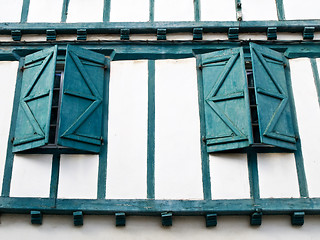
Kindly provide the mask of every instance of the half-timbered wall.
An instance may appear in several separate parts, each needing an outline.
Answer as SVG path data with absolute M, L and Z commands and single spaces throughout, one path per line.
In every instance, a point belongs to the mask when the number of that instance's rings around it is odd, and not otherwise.
M 151 51 L 150 56 L 133 55 L 139 51 L 146 53 L 137 46 L 137 52 L 129 52 L 128 57 L 122 52 L 110 63 L 109 106 L 107 160 L 102 171 L 98 154 L 62 154 L 57 166 L 52 154 L 15 154 L 11 171 L 6 173 L 7 149 L 19 62 L 0 57 L 0 71 L 2 90 L 0 97 L 0 189 L 5 197 L 20 198 L 50 198 L 56 187 L 56 199 L 85 199 L 130 200 L 138 199 L 161 200 L 212 200 L 287 199 L 307 199 L 320 197 L 319 177 L 320 165 L 319 157 L 320 87 L 319 73 L 320 63 L 319 53 L 301 58 L 290 57 L 289 63 L 293 102 L 301 146 L 296 153 L 258 153 L 256 161 L 252 162 L 251 153 L 209 153 L 208 163 L 204 161 L 201 146 L 201 106 L 199 107 L 198 71 L 197 60 L 194 55 L 174 56 L 174 47 L 172 54 Z M 237 7 L 237 1 L 199 0 L 137 0 L 61 0 L 57 1 L 43 0 L 0 0 L 0 26 L 7 22 L 11 24 L 36 23 L 45 30 L 47 23 L 95 23 L 174 22 L 182 21 L 188 24 L 211 21 L 220 22 L 231 21 L 245 24 L 250 21 L 316 20 L 320 18 L 318 11 L 320 4 L 317 0 L 265 0 L 261 1 L 241 0 L 241 8 Z M 247 216 L 218 216 L 218 227 L 206 229 L 204 216 L 174 216 L 172 228 L 161 227 L 161 217 L 128 216 L 125 228 L 115 228 L 113 216 L 85 215 L 83 228 L 73 227 L 72 216 L 59 216 L 45 215 L 41 226 L 30 225 L 30 215 L 11 215 L 10 210 L 1 216 L 0 232 L 1 236 L 17 238 L 21 236 L 27 238 L 60 238 L 131 239 L 166 238 L 171 239 L 218 238 L 233 239 L 244 238 L 315 239 L 319 236 L 318 216 L 306 216 L 304 227 L 291 226 L 289 216 L 263 216 L 262 227 L 253 227 L 249 225 Z M 102 40 L 106 45 L 110 41 L 120 42 L 120 28 L 118 32 L 89 33 L 81 44 Z M 21 39 L 26 47 L 47 42 L 45 31 L 26 30 Z M 277 35 L 277 41 L 283 44 L 304 41 L 303 28 L 292 33 L 284 28 Z M 260 31 L 239 32 L 239 41 L 268 41 L 267 33 Z M 231 35 L 224 31 L 204 31 L 203 41 L 228 41 Z M 194 36 L 191 31 L 166 33 L 167 41 L 179 40 L 192 42 Z M 156 32 L 130 33 L 130 41 L 158 41 Z M 77 43 L 77 32 L 61 33 L 56 36 L 57 43 Z M 15 46 L 10 32 L 0 29 L 0 46 Z M 320 40 L 320 35 L 317 27 L 312 41 Z M 100 172 L 105 170 L 106 180 L 99 179 Z M 52 176 L 54 172 L 59 172 L 55 186 Z M 320 52 L 315 45 L 312 52 Z M 144 215 L 142 211 L 136 215 Z

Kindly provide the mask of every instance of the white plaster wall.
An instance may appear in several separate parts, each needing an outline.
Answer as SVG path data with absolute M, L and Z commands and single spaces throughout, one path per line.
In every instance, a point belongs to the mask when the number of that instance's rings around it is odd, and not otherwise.
M 111 62 L 111 68 L 109 99 L 108 147 L 107 175 L 106 198 L 147 198 L 147 138 L 148 94 L 148 61 L 144 60 L 138 61 L 119 61 Z
M 112 0 L 111 2 L 110 21 L 113 22 L 145 22 L 149 21 L 149 0 Z
M 21 12 L 22 8 L 23 0 L 9 0 L 11 1 L 4 0 L 0 0 L 0 22 L 19 22 L 21 17 Z
M 70 0 L 69 5 L 67 18 L 67 22 L 102 22 L 103 20 L 103 10 L 104 6 L 103 5 L 104 1 L 102 0 Z
M 63 0 L 30 0 L 29 10 L 28 14 L 28 18 L 27 21 L 30 22 L 60 22 L 61 19 L 62 9 Z
M 61 155 L 60 162 L 59 178 L 58 191 L 58 198 L 64 198 L 87 199 L 93 199 L 97 198 L 98 173 L 99 159 L 99 155 L 83 155 L 77 154 L 73 155 Z
M 288 153 L 259 153 L 257 159 L 258 157 L 258 172 L 259 178 L 260 198 L 282 198 L 299 197 L 299 188 L 296 169 L 295 162 L 294 154 Z
M 5 89 L 0 96 L 0 102 L 5 104 L 0 104 L 0 144 L 1 148 L 0 153 L 0 190 L 2 189 L 3 173 L 5 164 L 7 148 L 7 144 L 9 135 L 9 131 L 11 122 L 11 118 L 13 103 L 14 94 L 17 72 L 19 63 L 17 61 L 13 62 L 0 62 L 0 76 L 1 76 L 0 80 L 1 86 Z
M 310 197 L 320 197 L 320 191 L 319 187 L 320 177 L 320 163 L 319 158 L 320 154 L 320 150 L 319 146 L 320 142 L 320 130 L 319 126 L 320 118 L 320 112 L 317 94 L 310 62 L 309 59 L 304 58 L 298 59 L 290 60 L 290 67 L 292 84 L 299 131 L 301 142 L 307 181 Z
M 219 154 L 209 154 L 210 167 L 211 185 L 212 199 L 237 199 L 250 198 L 250 191 L 247 158 L 247 154 L 226 154 L 223 153 Z
M 173 240 L 189 240 L 202 239 L 206 240 L 219 239 L 235 240 L 242 239 L 251 239 L 266 240 L 273 239 L 282 240 L 293 239 L 314 240 L 319 238 L 320 233 L 318 216 L 306 216 L 304 226 L 300 227 L 292 227 L 290 221 L 290 216 L 263 216 L 261 227 L 251 227 L 249 224 L 249 217 L 245 216 L 234 216 L 218 217 L 218 226 L 211 228 L 206 228 L 205 225 L 204 217 L 173 217 L 173 227 L 161 227 L 161 221 L 160 217 L 127 217 L 127 223 L 125 227 L 115 227 L 115 219 L 111 216 L 84 216 L 84 225 L 81 227 L 74 227 L 72 216 L 50 216 L 44 215 L 42 226 L 30 225 L 30 215 L 2 215 L 0 233 L 3 238 L 18 239 L 22 238 L 26 240 L 39 239 L 53 240 L 60 239 L 93 239 L 98 240 L 113 239 L 130 240 L 153 239 L 158 240 L 162 239 Z
M 302 1 L 300 0 L 283 0 L 285 15 L 286 20 L 305 19 L 320 19 L 319 11 L 320 7 L 320 1 L 316 0 L 306 0 Z
M 10 194 L 11 197 L 49 197 L 50 191 L 51 172 L 52 164 L 52 155 L 23 155 L 18 154 L 14 156 L 14 158 Z
M 236 14 L 235 1 L 233 0 L 226 0 L 222 1 L 218 0 L 201 0 L 200 4 L 201 16 L 201 20 L 204 21 L 236 21 Z
M 258 0 L 260 1 L 254 0 L 241 0 L 242 6 L 243 20 L 245 21 L 260 20 L 277 20 L 277 12 L 275 0 Z
M 154 3 L 154 20 L 157 21 L 194 21 L 194 13 L 193 0 L 155 0 Z
M 155 66 L 155 167 L 155 195 L 157 199 L 203 199 L 200 150 L 200 127 L 197 90 L 196 63 L 195 57 L 190 59 L 174 60 L 157 60 Z

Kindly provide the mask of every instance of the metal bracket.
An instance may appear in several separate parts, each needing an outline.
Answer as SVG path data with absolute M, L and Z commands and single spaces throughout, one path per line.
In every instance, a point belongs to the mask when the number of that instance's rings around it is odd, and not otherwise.
M 217 225 L 217 214 L 207 214 L 206 217 L 206 227 L 213 227 Z
M 78 212 L 73 212 L 74 226 L 82 226 L 83 224 L 83 212 L 81 211 L 76 211 Z
M 239 28 L 229 28 L 228 31 L 228 36 L 229 40 L 237 40 L 239 37 Z
M 116 224 L 117 228 L 119 226 L 125 226 L 126 224 L 126 218 L 125 213 L 115 213 L 116 220 Z
M 41 225 L 42 223 L 42 213 L 39 211 L 31 211 L 31 223 L 34 224 Z
M 203 38 L 203 28 L 193 28 L 193 40 L 202 40 Z
M 305 213 L 303 212 L 294 212 L 291 216 L 291 224 L 295 226 L 302 226 L 304 223 L 304 219 Z
M 277 38 L 277 28 L 275 27 L 268 27 L 267 32 L 267 39 L 270 40 L 276 40 Z
M 166 40 L 166 29 L 157 29 L 157 40 Z
M 87 33 L 86 29 L 78 29 L 77 32 L 77 40 L 86 40 L 87 38 Z
M 47 41 L 54 40 L 56 40 L 56 31 L 53 29 L 48 29 L 50 30 L 46 30 Z
M 164 212 L 165 213 L 161 213 L 162 221 L 162 226 L 167 226 L 165 227 L 169 226 L 172 226 L 172 213 Z
M 120 39 L 123 40 L 129 40 L 130 36 L 129 38 L 130 33 L 130 29 L 121 29 L 120 32 Z
M 303 39 L 312 40 L 314 37 L 315 27 L 305 27 L 303 33 Z
M 11 36 L 14 42 L 15 41 L 20 41 L 21 39 L 22 33 L 21 35 L 21 30 L 12 30 L 11 32 Z

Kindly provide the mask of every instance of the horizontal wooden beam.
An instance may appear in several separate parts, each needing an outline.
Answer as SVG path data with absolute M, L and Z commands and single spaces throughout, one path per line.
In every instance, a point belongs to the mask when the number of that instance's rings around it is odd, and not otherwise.
M 213 212 L 218 215 L 250 215 L 255 212 L 257 208 L 264 215 L 291 215 L 295 212 L 304 212 L 305 214 L 320 215 L 320 198 L 309 198 L 267 199 L 260 199 L 255 201 L 251 199 L 223 200 L 146 200 L 124 199 L 94 199 L 90 200 L 72 199 L 64 199 L 36 198 L 24 198 L 0 197 L 0 211 L 3 213 L 30 213 L 30 211 L 40 211 L 44 214 L 72 214 L 77 211 L 81 211 L 86 214 L 113 215 L 120 212 L 130 215 L 142 215 L 159 216 L 164 212 L 169 212 L 177 216 L 205 216 L 209 213 Z
M 130 33 L 157 33 L 157 29 L 166 29 L 167 33 L 186 32 L 192 32 L 194 28 L 203 28 L 203 32 L 228 32 L 228 28 L 239 28 L 239 32 L 266 32 L 268 27 L 276 27 L 278 32 L 302 32 L 305 27 L 315 27 L 315 31 L 320 31 L 320 20 L 291 20 L 289 21 L 213 21 L 189 22 L 110 22 L 82 23 L 0 23 L 0 34 L 11 34 L 11 30 L 21 30 L 22 34 L 45 34 L 47 29 L 52 29 L 56 30 L 57 34 L 64 34 L 77 33 L 77 29 L 86 29 L 88 34 L 103 34 L 107 33 L 114 34 L 119 34 L 121 29 L 130 29 Z

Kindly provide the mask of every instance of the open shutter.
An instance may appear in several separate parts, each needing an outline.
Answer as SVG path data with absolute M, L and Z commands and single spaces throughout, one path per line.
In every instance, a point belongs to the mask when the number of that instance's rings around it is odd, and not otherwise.
M 57 52 L 57 47 L 53 47 L 26 56 L 24 65 L 22 69 L 23 71 L 20 98 L 13 144 L 13 152 L 21 151 L 42 146 L 48 143 L 49 136 L 50 120 L 54 78 Z
M 63 146 L 94 152 L 99 152 L 102 141 L 102 99 L 104 94 L 105 78 L 105 67 L 106 59 L 104 55 L 77 47 L 68 45 L 67 50 L 66 60 L 63 84 L 59 126 L 58 144 Z
M 250 121 L 250 111 L 246 76 L 243 49 L 241 48 L 230 49 L 201 55 L 201 65 L 203 81 L 204 102 L 206 129 L 206 134 L 207 152 L 214 152 L 247 147 L 253 142 L 252 137 L 252 131 Z
M 261 143 L 268 144 L 283 148 L 295 150 L 296 148 L 296 142 L 293 124 L 292 121 L 292 115 L 288 98 L 288 92 L 286 83 L 285 68 L 286 60 L 282 54 L 271 49 L 250 43 L 254 79 L 258 114 Z

